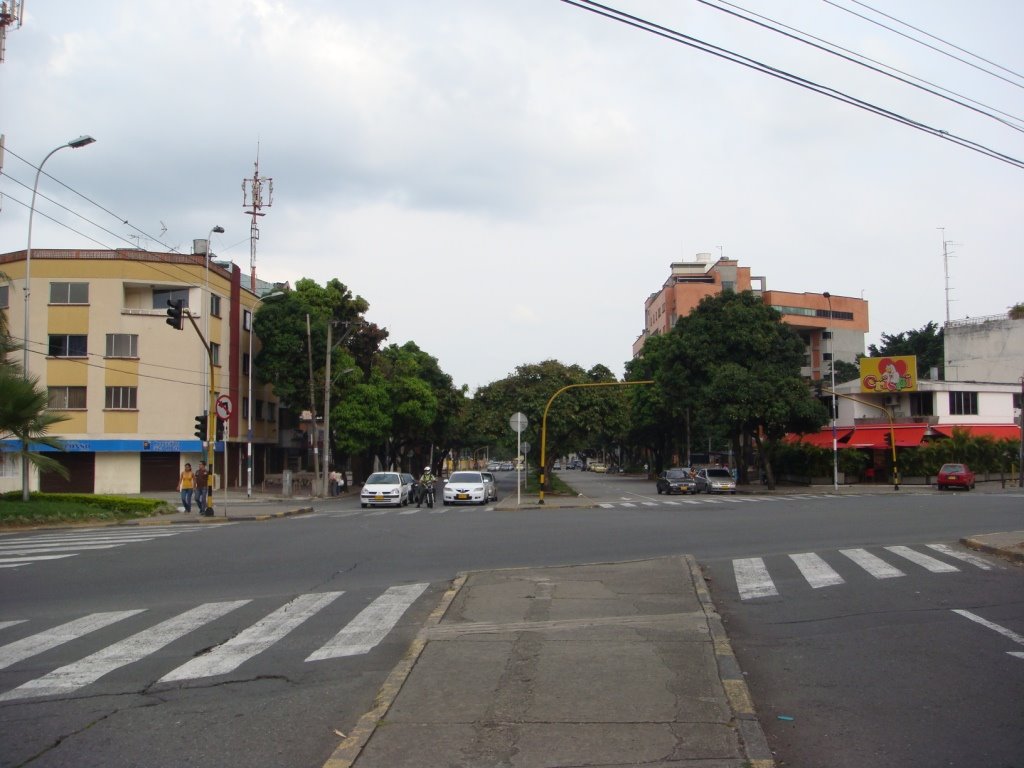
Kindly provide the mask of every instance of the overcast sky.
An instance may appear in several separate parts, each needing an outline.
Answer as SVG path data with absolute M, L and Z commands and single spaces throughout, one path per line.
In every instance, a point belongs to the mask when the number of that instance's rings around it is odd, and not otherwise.
M 84 133 L 98 143 L 52 156 L 45 170 L 89 201 L 43 177 L 39 193 L 58 200 L 85 220 L 39 200 L 33 235 L 33 248 L 141 247 L 186 252 L 215 225 L 214 251 L 248 271 L 250 218 L 243 212 L 242 179 L 251 176 L 259 145 L 260 173 L 273 179 L 273 203 L 260 222 L 256 273 L 265 281 L 340 280 L 370 302 L 369 318 L 390 331 L 390 342 L 414 341 L 470 390 L 510 374 L 517 365 L 553 358 L 588 367 L 602 362 L 619 375 L 643 326 L 644 300 L 666 280 L 670 264 L 705 252 L 737 259 L 772 289 L 863 297 L 871 303 L 868 341 L 947 318 L 942 237 L 949 241 L 950 317 L 997 315 L 1024 299 L 1024 170 L 730 62 L 555 0 L 89 0 L 26 0 L 22 28 L 10 30 L 0 74 L 0 128 L 8 147 L 1 180 L 0 253 L 24 249 L 33 168 L 48 150 Z M 836 59 L 693 0 L 607 0 L 610 6 L 790 72 L 1021 160 L 1024 155 L 1024 3 L 1014 0 L 864 0 L 871 6 L 993 63 L 954 50 L 970 67 L 842 10 L 836 4 L 928 40 L 852 0 L 739 0 L 739 6 L 930 81 L 1015 124 L 1015 128 Z

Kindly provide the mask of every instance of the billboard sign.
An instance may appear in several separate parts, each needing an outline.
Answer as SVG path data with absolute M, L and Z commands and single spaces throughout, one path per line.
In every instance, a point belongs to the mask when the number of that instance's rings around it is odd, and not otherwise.
M 887 356 L 879 358 L 860 358 L 860 376 L 861 392 L 867 392 L 893 394 L 917 391 L 917 367 L 916 356 Z

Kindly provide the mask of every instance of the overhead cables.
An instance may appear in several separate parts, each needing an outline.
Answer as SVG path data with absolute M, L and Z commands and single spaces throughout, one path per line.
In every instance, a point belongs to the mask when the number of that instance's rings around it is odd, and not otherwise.
M 921 131 L 1024 170 L 1024 160 L 1013 157 L 971 140 L 931 126 L 825 85 L 807 79 L 713 44 L 590 0 L 560 0 L 565 3 L 624 24 L 710 54 L 861 109 Z

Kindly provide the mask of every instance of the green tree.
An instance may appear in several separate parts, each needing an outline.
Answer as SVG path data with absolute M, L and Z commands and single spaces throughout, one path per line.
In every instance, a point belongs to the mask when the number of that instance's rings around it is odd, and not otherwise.
M 47 411 L 48 397 L 46 391 L 38 387 L 36 379 L 25 380 L 14 367 L 5 367 L 0 370 L 0 440 L 14 438 L 22 445 L 19 452 L 22 462 L 29 462 L 41 472 L 55 472 L 65 478 L 69 476 L 67 469 L 58 461 L 44 454 L 28 450 L 34 443 L 59 450 L 64 450 L 60 439 L 48 433 L 55 424 L 68 420 L 66 416 Z M 26 482 L 22 490 L 23 501 L 29 501 L 29 488 Z
M 944 380 L 944 355 L 943 330 L 933 320 L 920 329 L 908 331 L 893 335 L 882 333 L 881 338 L 881 346 L 868 345 L 869 357 L 896 356 L 907 356 L 916 355 L 919 378 L 929 378 L 931 368 L 938 368 L 938 380 Z

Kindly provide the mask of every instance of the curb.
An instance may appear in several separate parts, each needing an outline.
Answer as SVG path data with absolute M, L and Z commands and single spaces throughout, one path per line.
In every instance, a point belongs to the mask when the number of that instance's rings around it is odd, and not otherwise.
M 684 555 L 695 589 L 710 630 L 720 677 L 733 713 L 750 768 L 775 768 L 775 762 L 753 704 L 752 698 L 728 639 L 726 632 L 706 585 L 700 567 L 692 555 Z
M 1024 564 L 1024 553 L 1011 551 L 1000 547 L 987 544 L 976 538 L 964 538 L 959 541 L 964 545 L 975 550 L 1001 557 L 1017 564 Z

